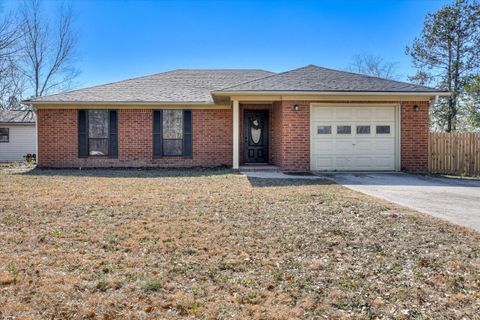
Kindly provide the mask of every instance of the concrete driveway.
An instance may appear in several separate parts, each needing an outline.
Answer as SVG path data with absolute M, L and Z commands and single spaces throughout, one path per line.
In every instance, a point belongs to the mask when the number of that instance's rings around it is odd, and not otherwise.
M 367 173 L 363 174 L 349 173 L 336 173 L 334 174 L 318 174 L 324 177 L 351 189 L 396 203 L 439 218 L 480 231 L 480 180 L 455 179 L 419 176 L 401 173 Z

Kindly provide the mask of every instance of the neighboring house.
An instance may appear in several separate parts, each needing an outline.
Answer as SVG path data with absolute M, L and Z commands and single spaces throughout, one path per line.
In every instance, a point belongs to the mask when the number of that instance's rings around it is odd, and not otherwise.
M 27 154 L 35 154 L 36 150 L 36 137 L 35 118 L 34 113 L 30 110 L 6 110 L 0 109 L 0 162 L 24 161 Z
M 228 165 L 236 169 L 241 165 L 256 164 L 272 164 L 284 171 L 337 170 L 388 170 L 427 171 L 428 155 L 428 115 L 429 101 L 436 96 L 449 93 L 422 86 L 323 68 L 311 65 L 278 74 L 261 70 L 177 70 L 23 101 L 37 110 L 39 143 L 38 150 L 38 167 L 121 167 L 144 166 L 180 167 Z

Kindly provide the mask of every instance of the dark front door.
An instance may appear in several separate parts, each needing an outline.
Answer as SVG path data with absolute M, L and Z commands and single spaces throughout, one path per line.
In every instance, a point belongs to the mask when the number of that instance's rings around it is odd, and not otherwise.
M 268 143 L 268 111 L 264 110 L 245 110 L 244 113 L 244 153 L 244 163 L 268 163 L 268 152 L 269 148 Z

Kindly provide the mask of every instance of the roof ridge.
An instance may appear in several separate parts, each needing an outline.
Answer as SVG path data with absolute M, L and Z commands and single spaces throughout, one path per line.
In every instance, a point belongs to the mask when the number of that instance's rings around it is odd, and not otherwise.
M 176 69 L 171 71 L 261 71 L 265 72 L 274 73 L 273 71 L 262 69 L 254 69 L 244 68 L 246 69 L 238 68 L 226 68 L 214 69 L 210 68 L 202 69 L 201 68 L 197 69 L 187 69 L 179 68 L 181 69 Z
M 271 77 L 278 76 L 288 73 L 298 70 L 306 68 L 314 65 L 309 65 L 305 66 L 293 69 L 278 73 L 275 73 L 271 75 L 244 82 L 231 86 L 223 88 L 219 90 L 213 90 L 216 91 L 222 91 L 228 89 L 233 88 L 237 86 L 247 84 L 255 81 L 262 80 L 266 79 Z

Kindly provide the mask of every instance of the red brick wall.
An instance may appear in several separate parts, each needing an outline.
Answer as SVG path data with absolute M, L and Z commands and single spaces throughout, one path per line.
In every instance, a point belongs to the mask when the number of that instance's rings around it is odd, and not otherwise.
M 272 164 L 282 167 L 282 145 L 283 141 L 282 128 L 282 120 L 283 114 L 281 106 L 281 102 L 274 102 L 272 108 L 271 124 L 272 130 L 271 144 L 272 156 Z
M 278 105 L 281 109 L 281 116 L 280 125 L 282 140 L 280 144 L 281 149 L 279 153 L 280 158 L 281 168 L 284 171 L 310 171 L 310 103 L 303 101 L 283 101 Z M 294 111 L 292 107 L 296 104 L 300 106 L 298 111 Z
M 78 129 L 77 118 L 78 110 L 70 109 L 39 109 L 38 114 L 38 128 L 39 142 L 38 151 L 39 167 L 126 167 L 147 166 L 176 167 L 199 166 L 209 167 L 223 165 L 232 165 L 232 115 L 231 110 L 192 110 L 193 137 L 193 156 L 188 158 L 178 157 L 167 157 L 153 160 L 152 151 L 152 110 L 130 109 L 118 109 L 119 133 L 119 152 L 118 159 L 100 158 L 78 158 Z
M 429 106 L 428 102 L 422 101 L 417 102 L 406 102 L 402 103 L 401 112 L 401 167 L 402 171 L 419 172 L 428 172 L 428 145 L 429 123 Z M 419 106 L 419 111 L 415 113 L 414 108 L 415 105 Z
M 69 166 L 71 161 L 76 160 L 78 153 L 78 125 L 77 121 L 78 114 L 78 110 L 47 110 L 39 109 L 37 112 L 38 148 L 38 167 L 51 166 L 60 167 L 65 166 Z
M 79 159 L 77 147 L 77 110 L 52 110 L 38 109 L 39 167 L 90 167 L 113 166 L 119 167 L 142 166 L 168 166 L 175 167 L 232 165 L 232 110 L 192 110 L 193 120 L 193 158 L 172 157 L 152 159 L 152 110 L 126 109 L 118 109 L 119 123 L 119 159 L 97 158 Z M 308 171 L 310 167 L 310 105 L 311 101 L 283 101 L 268 105 L 241 105 L 241 110 L 249 108 L 270 108 L 270 162 L 279 166 L 284 171 Z M 428 168 L 428 102 L 423 101 L 417 102 L 401 102 L 401 170 L 416 172 L 426 172 Z M 243 156 L 243 139 L 240 137 L 240 156 Z M 299 111 L 293 111 L 293 104 L 299 104 Z M 419 105 L 420 112 L 414 112 L 413 105 Z M 383 101 L 383 103 L 400 103 L 397 101 Z M 243 124 L 243 115 L 239 119 Z M 352 101 L 342 101 L 347 104 Z

